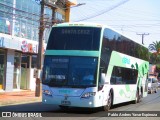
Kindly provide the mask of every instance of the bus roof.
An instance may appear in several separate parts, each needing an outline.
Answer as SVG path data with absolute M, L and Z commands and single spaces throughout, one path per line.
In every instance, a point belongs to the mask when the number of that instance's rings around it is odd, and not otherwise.
M 121 33 L 123 32 L 118 31 L 107 25 L 100 24 L 98 23 L 84 22 L 65 22 L 67 23 L 62 23 L 53 25 L 53 27 L 58 27 L 71 26 L 82 26 L 95 27 L 108 28 L 122 35 L 131 40 L 140 45 L 144 47 L 147 47 L 145 46 L 144 45 L 139 43 L 135 41 L 131 38 L 125 34 Z
M 83 26 L 96 27 L 102 27 L 103 25 L 95 23 L 83 22 L 67 22 L 65 23 L 56 24 L 52 27 L 56 27 L 69 26 Z

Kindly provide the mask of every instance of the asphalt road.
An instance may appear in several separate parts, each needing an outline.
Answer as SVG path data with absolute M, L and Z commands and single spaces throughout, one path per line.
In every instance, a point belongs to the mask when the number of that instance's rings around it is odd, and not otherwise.
M 58 106 L 52 105 L 48 105 L 40 103 L 21 104 L 19 105 L 6 106 L 0 107 L 0 112 L 16 112 L 21 113 L 25 112 L 34 113 L 39 113 L 43 116 L 49 116 L 45 119 L 47 119 L 50 117 L 54 118 L 55 119 L 57 118 L 58 120 L 65 119 L 63 120 L 73 119 L 74 117 L 77 119 L 85 120 L 86 119 L 90 119 L 94 120 L 96 119 L 100 120 L 109 119 L 114 119 L 118 117 L 119 118 L 123 120 L 123 119 L 127 119 L 129 117 L 123 116 L 120 117 L 118 112 L 123 113 L 127 113 L 127 115 L 129 110 L 131 113 L 138 113 L 135 111 L 140 111 L 140 115 L 141 113 L 141 111 L 148 111 L 146 112 L 152 114 L 157 113 L 153 111 L 160 111 L 160 90 L 156 93 L 152 94 L 148 94 L 148 96 L 144 98 L 143 98 L 141 102 L 136 104 L 129 103 L 121 104 L 115 106 L 109 111 L 111 112 L 105 112 L 102 108 L 90 109 L 82 108 L 84 109 L 76 108 L 70 108 L 67 110 L 61 110 Z M 138 120 L 145 118 L 144 120 L 149 119 L 151 119 L 151 117 L 150 115 L 147 119 L 144 114 L 144 117 L 137 117 Z M 155 117 L 152 119 L 156 120 L 156 119 L 159 120 L 160 117 Z M 111 113 L 111 114 L 109 114 L 113 116 L 111 117 L 108 116 L 109 113 Z M 130 119 L 134 118 L 136 117 L 130 117 Z M 115 115 L 118 113 L 118 116 Z M 116 113 L 114 114 L 113 115 L 112 113 Z M 35 118 L 33 119 L 35 120 Z M 4 120 L 6 120 L 5 118 Z M 159 113 L 160 115 L 160 112 Z

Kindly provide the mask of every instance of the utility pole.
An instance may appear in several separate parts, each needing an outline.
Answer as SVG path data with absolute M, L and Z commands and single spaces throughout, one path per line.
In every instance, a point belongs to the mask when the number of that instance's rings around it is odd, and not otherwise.
M 39 39 L 38 54 L 37 69 L 41 69 L 42 67 L 42 62 L 43 50 L 42 52 L 43 48 L 43 35 L 45 27 L 44 24 L 44 0 L 43 0 L 39 3 L 41 3 L 41 9 L 40 16 L 40 20 L 39 35 Z
M 139 34 L 137 32 L 137 35 L 141 35 L 142 37 L 142 43 L 144 46 L 144 37 L 145 35 L 149 35 L 149 33 L 145 33 Z
M 52 10 L 52 24 L 51 22 L 52 26 L 54 24 L 54 20 L 55 14 L 56 6 L 55 4 L 57 0 L 51 0 L 55 2 L 51 3 L 49 3 L 47 2 L 46 4 L 46 0 L 41 0 L 40 4 L 41 4 L 40 19 L 39 35 L 39 42 L 38 49 L 37 64 L 37 68 L 36 75 L 37 73 L 36 80 L 36 85 L 35 96 L 38 97 L 40 96 L 40 92 L 41 88 L 40 83 L 40 73 L 42 69 L 43 55 L 44 50 L 43 47 L 43 36 L 45 28 L 44 19 L 44 7 L 47 6 L 51 8 Z
M 38 97 L 40 96 L 40 92 L 41 88 L 40 83 L 40 72 L 42 68 L 42 64 L 43 52 L 43 35 L 45 27 L 44 24 L 44 0 L 41 0 L 40 4 L 41 4 L 40 19 L 39 35 L 39 43 L 38 48 L 37 63 L 37 68 L 36 75 L 37 73 L 36 79 L 36 83 L 35 96 Z

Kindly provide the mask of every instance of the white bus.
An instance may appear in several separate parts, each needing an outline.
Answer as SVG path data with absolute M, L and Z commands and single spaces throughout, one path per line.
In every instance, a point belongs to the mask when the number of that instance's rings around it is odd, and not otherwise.
M 102 105 L 107 112 L 110 109 L 112 105 L 130 101 L 139 102 L 141 98 L 147 96 L 147 80 L 149 68 L 148 55 L 148 49 L 112 29 L 108 27 L 97 24 L 81 23 L 64 23 L 53 26 L 49 37 L 47 46 L 45 54 L 43 70 L 42 75 L 42 92 L 43 90 L 42 102 L 46 104 L 53 104 L 58 105 L 62 108 L 71 107 L 87 107 L 89 108 L 102 107 Z

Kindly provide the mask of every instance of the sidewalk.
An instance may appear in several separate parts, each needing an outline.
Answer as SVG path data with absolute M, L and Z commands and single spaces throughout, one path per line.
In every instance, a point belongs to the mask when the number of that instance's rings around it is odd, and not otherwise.
M 41 96 L 39 97 L 35 97 L 35 91 L 25 90 L 21 90 L 23 91 L 18 91 L 14 92 L 16 91 L 10 92 L 3 92 L 1 93 L 0 91 L 0 107 L 3 106 L 11 105 L 22 104 L 36 102 L 41 102 L 42 97 Z

